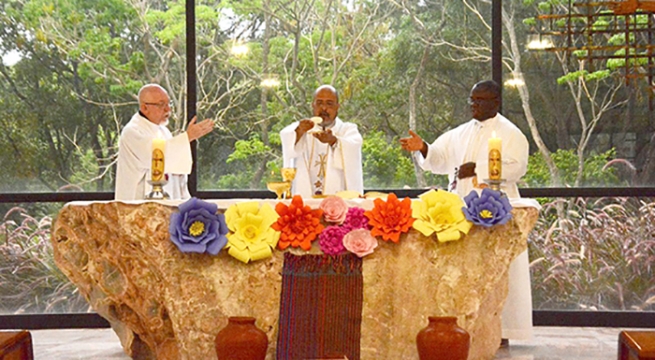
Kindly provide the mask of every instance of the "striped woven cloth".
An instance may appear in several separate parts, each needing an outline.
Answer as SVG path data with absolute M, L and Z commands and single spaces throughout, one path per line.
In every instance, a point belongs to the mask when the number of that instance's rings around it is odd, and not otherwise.
M 284 260 L 277 348 L 277 359 L 297 360 L 346 357 L 350 360 L 360 360 L 360 343 L 363 294 L 362 260 L 353 254 L 333 256 L 325 255 L 305 255 L 301 256 L 285 253 Z

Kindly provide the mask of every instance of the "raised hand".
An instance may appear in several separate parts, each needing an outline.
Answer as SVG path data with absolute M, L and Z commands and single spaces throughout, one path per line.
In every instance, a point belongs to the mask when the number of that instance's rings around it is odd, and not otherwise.
M 424 143 L 423 139 L 420 136 L 410 129 L 409 132 L 410 137 L 402 138 L 400 140 L 401 147 L 405 150 L 410 151 L 420 151 L 423 149 Z
M 304 134 L 315 126 L 314 122 L 308 119 L 304 119 L 299 122 L 299 123 L 296 129 L 295 128 L 296 136 L 296 144 Z
M 214 122 L 210 119 L 206 119 L 200 122 L 201 123 L 196 123 L 197 117 L 198 116 L 194 116 L 190 122 L 187 127 L 187 134 L 190 142 L 200 138 L 205 135 L 214 130 Z

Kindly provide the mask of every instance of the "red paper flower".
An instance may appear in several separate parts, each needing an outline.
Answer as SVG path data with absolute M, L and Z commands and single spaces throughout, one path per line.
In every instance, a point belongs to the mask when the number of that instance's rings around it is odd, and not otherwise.
M 411 201 L 407 196 L 400 202 L 394 192 L 388 195 L 386 202 L 379 198 L 374 200 L 374 207 L 371 211 L 367 211 L 363 214 L 369 219 L 369 226 L 372 227 L 371 236 L 381 236 L 383 240 L 389 241 L 398 242 L 401 233 L 407 233 L 412 226 L 415 219 L 412 216 Z
M 320 221 L 323 211 L 319 209 L 313 211 L 309 206 L 305 206 L 300 195 L 295 195 L 288 206 L 281 202 L 277 204 L 275 210 L 280 216 L 277 221 L 272 225 L 273 229 L 281 232 L 278 247 L 283 250 L 290 246 L 293 247 L 300 247 L 305 250 L 310 250 L 312 241 L 314 241 L 324 228 Z

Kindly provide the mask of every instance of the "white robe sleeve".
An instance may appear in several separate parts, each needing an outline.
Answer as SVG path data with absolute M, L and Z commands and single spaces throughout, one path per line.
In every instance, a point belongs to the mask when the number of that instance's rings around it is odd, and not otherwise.
M 362 161 L 361 148 L 362 150 L 363 138 L 359 132 L 356 124 L 348 123 L 342 123 L 341 129 L 335 135 L 337 141 L 329 155 L 333 158 L 328 163 L 332 165 L 335 169 L 341 170 L 345 175 L 345 190 L 356 191 L 363 195 L 363 184 Z
M 283 156 L 283 167 L 293 167 L 298 161 L 298 157 L 302 155 L 302 149 L 304 148 L 302 140 L 296 144 L 296 134 L 295 130 L 300 122 L 295 122 L 285 127 L 281 132 L 280 130 L 280 136 L 282 148 Z
M 452 157 L 450 153 L 452 145 L 451 144 L 452 131 L 443 134 L 436 139 L 433 143 L 428 146 L 427 156 L 424 158 L 420 151 L 413 152 L 419 166 L 425 170 L 430 171 L 436 174 L 446 174 L 451 175 L 453 171 L 452 160 L 451 162 Z
M 190 174 L 191 172 L 193 163 L 192 158 L 191 148 L 188 136 L 186 132 L 184 132 L 176 136 L 166 140 L 165 163 L 165 173 L 174 174 Z

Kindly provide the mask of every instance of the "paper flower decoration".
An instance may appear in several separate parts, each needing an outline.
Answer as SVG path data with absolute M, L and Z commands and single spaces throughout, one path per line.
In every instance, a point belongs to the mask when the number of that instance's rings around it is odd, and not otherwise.
M 330 255 L 338 255 L 346 250 L 343 244 L 343 240 L 345 233 L 346 235 L 347 230 L 339 226 L 328 226 L 323 230 L 319 236 L 319 243 L 321 251 L 325 254 Z
M 228 242 L 226 247 L 230 255 L 243 262 L 246 263 L 267 258 L 272 256 L 272 250 L 277 244 L 280 234 L 271 227 L 277 220 L 279 216 L 271 206 L 267 204 L 260 206 L 258 202 L 254 201 L 250 202 L 241 202 L 230 206 L 225 213 L 225 219 L 230 232 L 227 236 Z
M 305 250 L 310 250 L 312 243 L 325 227 L 319 222 L 323 212 L 319 209 L 313 211 L 309 206 L 305 206 L 300 195 L 295 195 L 288 206 L 281 202 L 277 204 L 275 209 L 280 218 L 271 226 L 276 230 L 281 232 L 278 243 L 278 247 L 283 250 L 290 246 L 295 247 L 300 247 Z
M 171 241 L 177 246 L 180 251 L 185 252 L 207 253 L 215 255 L 226 245 L 227 241 L 226 235 L 228 231 L 223 214 L 217 214 L 217 205 L 203 201 L 194 197 L 179 205 L 179 212 L 171 214 L 169 230 Z
M 371 211 L 367 211 L 363 214 L 368 218 L 372 236 L 381 236 L 383 240 L 397 242 L 399 242 L 400 234 L 408 232 L 414 221 L 411 215 L 411 200 L 407 197 L 400 202 L 394 193 L 390 193 L 385 201 L 379 198 L 374 200 L 374 207 Z
M 343 198 L 336 196 L 329 196 L 320 203 L 319 207 L 323 212 L 323 217 L 326 222 L 331 223 L 335 223 L 339 224 L 343 223 L 346 217 L 348 210 L 348 206 Z
M 344 236 L 343 240 L 343 244 L 346 249 L 361 258 L 362 257 L 371 254 L 378 245 L 378 242 L 376 238 L 372 236 L 369 230 L 361 228 L 350 231 Z
M 416 201 L 412 204 L 412 212 L 415 220 L 413 227 L 424 235 L 429 236 L 436 232 L 437 238 L 440 242 L 452 241 L 460 239 L 463 234 L 467 234 L 473 225 L 466 218 L 461 210 L 463 203 L 460 197 L 456 194 L 441 190 L 431 190 L 419 196 L 420 200 Z
M 345 222 L 341 225 L 345 228 L 351 230 L 363 228 L 368 230 L 368 220 L 364 214 L 365 210 L 357 207 L 353 207 L 348 209 L 348 211 Z
M 465 198 L 466 207 L 462 209 L 467 219 L 477 225 L 488 227 L 499 224 L 500 225 L 505 224 L 512 216 L 511 212 L 512 208 L 507 197 L 502 195 L 501 192 L 485 188 L 479 196 L 476 191 L 472 191 Z

